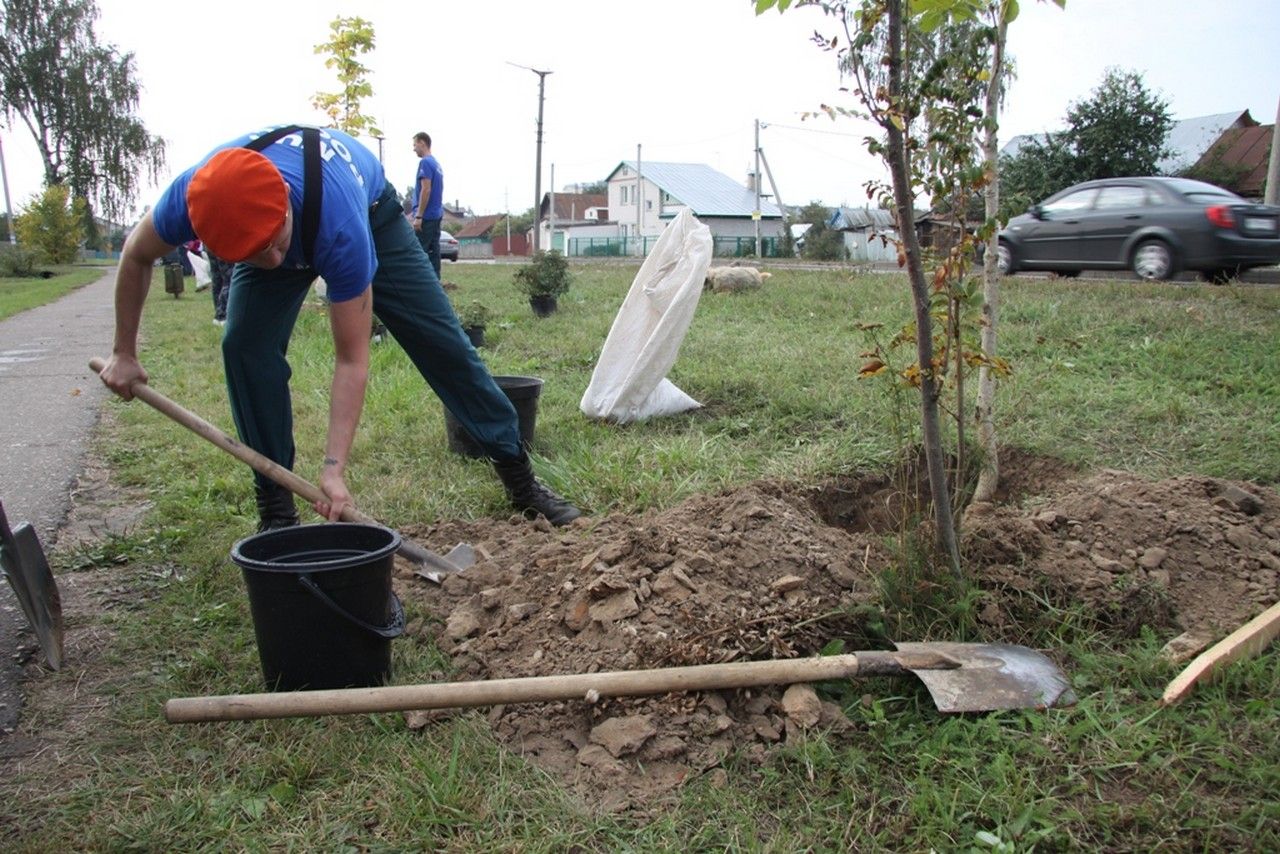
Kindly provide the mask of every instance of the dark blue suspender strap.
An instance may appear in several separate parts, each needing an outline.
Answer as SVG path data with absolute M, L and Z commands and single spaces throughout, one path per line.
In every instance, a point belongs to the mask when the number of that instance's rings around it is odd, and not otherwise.
M 276 129 L 248 143 L 244 147 L 250 150 L 261 152 L 278 140 L 294 133 L 301 132 L 303 140 L 304 170 L 302 225 L 302 247 L 304 259 L 308 266 L 312 266 L 316 236 L 318 232 L 323 194 L 322 163 L 320 152 L 320 133 L 319 128 L 292 125 Z

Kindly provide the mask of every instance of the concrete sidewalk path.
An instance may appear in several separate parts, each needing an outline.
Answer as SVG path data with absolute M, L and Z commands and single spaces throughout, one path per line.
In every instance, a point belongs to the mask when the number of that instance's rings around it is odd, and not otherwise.
M 26 311 L 0 322 L 0 499 L 11 525 L 29 521 L 47 552 L 70 509 L 70 492 L 84 466 L 89 441 L 108 391 L 87 364 L 92 355 L 109 356 L 114 330 L 114 268 L 105 268 L 102 278 L 48 305 Z M 7 582 L 0 588 L 0 731 L 12 731 L 21 709 L 21 665 L 17 658 L 20 631 L 30 640 L 33 636 Z

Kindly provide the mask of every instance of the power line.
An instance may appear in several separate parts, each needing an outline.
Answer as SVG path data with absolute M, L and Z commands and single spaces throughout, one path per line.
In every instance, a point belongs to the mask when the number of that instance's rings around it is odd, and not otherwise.
M 811 128 L 778 124 L 770 122 L 761 122 L 761 128 L 778 128 L 818 134 L 833 135 L 845 137 L 858 138 L 865 137 L 866 133 L 847 133 L 835 131 L 827 131 Z
M 692 140 L 657 142 L 647 142 L 646 144 L 652 147 L 665 148 L 672 148 L 686 146 L 699 145 L 711 142 L 715 142 L 740 135 L 736 131 L 702 139 Z

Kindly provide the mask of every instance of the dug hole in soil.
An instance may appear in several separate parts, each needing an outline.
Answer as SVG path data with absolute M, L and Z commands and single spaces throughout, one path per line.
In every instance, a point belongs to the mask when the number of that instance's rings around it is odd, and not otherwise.
M 885 536 L 898 530 L 895 478 L 871 475 L 841 478 L 815 486 L 760 482 L 718 495 L 701 495 L 660 513 L 579 520 L 565 530 L 525 521 L 446 522 L 406 533 L 438 549 L 466 540 L 477 547 L 477 564 L 438 587 L 416 578 L 408 565 L 398 562 L 396 590 L 428 616 L 409 628 L 448 652 L 457 671 L 448 679 L 487 679 L 641 669 L 813 655 L 834 638 L 866 637 L 862 621 L 880 607 L 877 578 L 892 560 Z M 985 640 L 1019 642 L 1026 630 L 1020 623 L 1043 602 L 1083 608 L 1098 626 L 1121 639 L 1147 625 L 1164 634 L 1202 638 L 1200 645 L 1238 626 L 1272 603 L 1280 593 L 1280 495 L 1253 484 L 1190 476 L 1155 482 L 1113 469 L 1082 477 L 1053 461 L 1007 450 L 1002 501 L 966 513 L 962 545 L 967 571 L 983 591 L 979 614 Z M 713 773 L 731 750 L 762 762 L 770 748 L 812 728 L 838 733 L 851 727 L 839 707 L 803 686 L 495 707 L 487 715 L 498 740 L 553 775 L 594 809 L 651 810 L 697 774 Z M 448 712 L 408 712 L 408 726 L 422 727 Z

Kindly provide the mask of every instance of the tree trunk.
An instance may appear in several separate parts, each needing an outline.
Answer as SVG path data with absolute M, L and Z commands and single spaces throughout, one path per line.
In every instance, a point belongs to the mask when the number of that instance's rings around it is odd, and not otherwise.
M 1272 144 L 1270 152 L 1266 181 L 1264 202 L 1269 205 L 1275 205 L 1280 204 L 1280 103 L 1278 103 L 1276 123 L 1273 127 Z
M 889 161 L 897 213 L 897 220 L 912 291 L 917 331 L 917 352 L 920 369 L 922 430 L 938 546 L 950 559 L 954 573 L 959 577 L 961 572 L 958 548 L 946 477 L 939 419 L 938 390 L 933 374 L 932 322 L 929 310 L 929 295 L 925 279 L 919 241 L 914 226 L 914 215 L 909 163 L 904 136 L 910 117 L 891 114 L 881 121 L 887 132 Z M 901 110 L 903 84 L 903 6 L 907 0 L 888 0 L 889 111 Z
M 993 50 L 992 71 L 988 86 L 985 108 L 984 165 L 988 180 L 984 193 L 985 217 L 990 222 L 997 217 L 999 209 L 999 178 L 997 140 L 997 119 L 1003 75 L 1003 55 L 1007 31 L 1006 3 L 1001 3 L 997 10 L 999 18 Z M 978 442 L 982 455 L 979 477 L 973 498 L 974 502 L 988 502 L 993 499 L 999 482 L 998 444 L 994 416 L 996 382 L 993 369 L 984 363 L 979 369 L 976 417 L 978 424 Z M 983 291 L 981 349 L 987 360 L 995 359 L 997 350 L 999 283 L 997 263 L 998 235 L 994 230 L 987 240 L 983 269 Z

